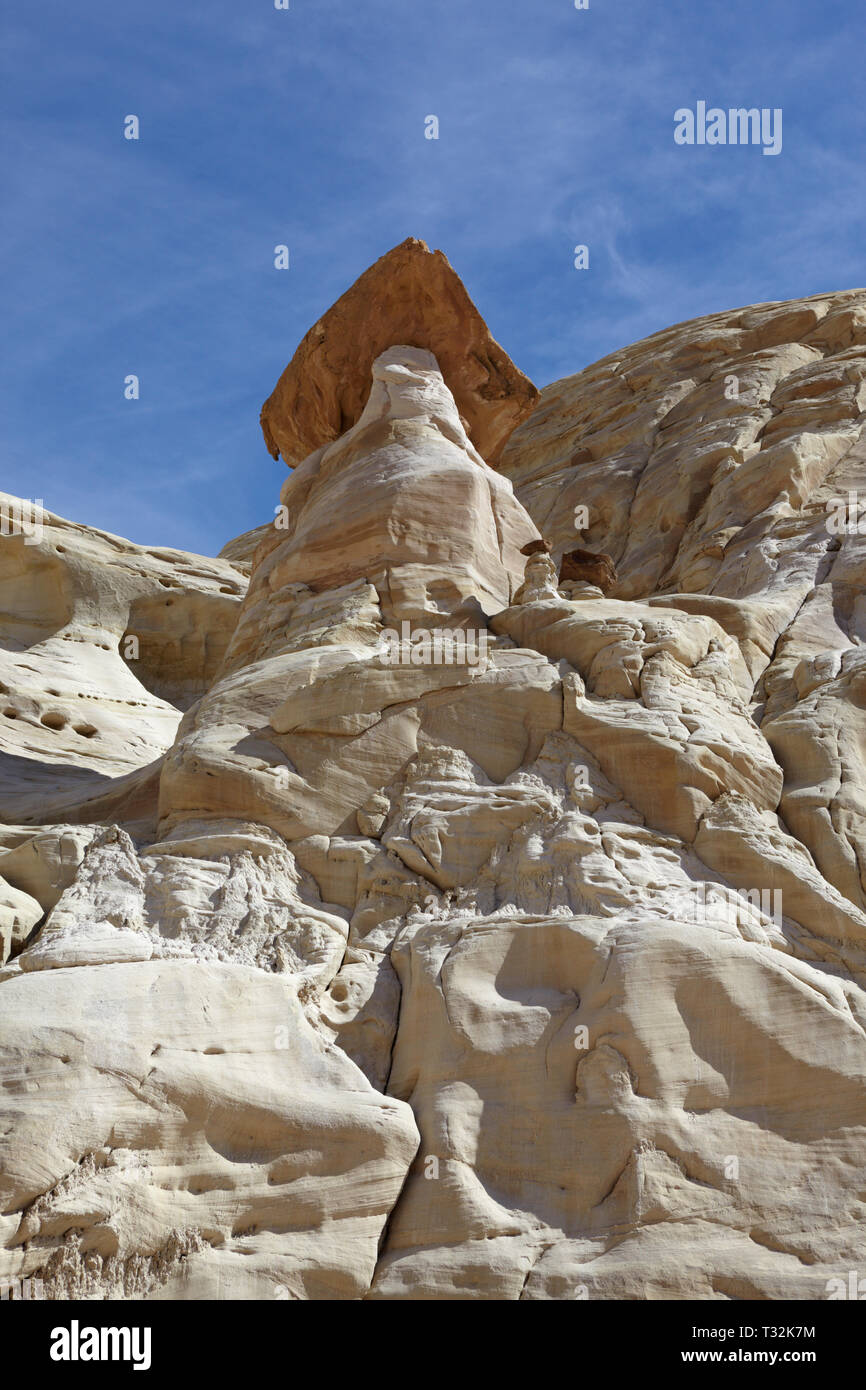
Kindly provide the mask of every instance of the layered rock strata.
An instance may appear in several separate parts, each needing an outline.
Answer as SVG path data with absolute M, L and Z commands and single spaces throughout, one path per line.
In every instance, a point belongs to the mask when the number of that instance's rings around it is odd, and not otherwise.
M 38 545 L 0 538 L 3 627 L 0 867 L 0 1019 L 0 1284 L 39 1277 L 50 1298 L 555 1299 L 819 1299 L 863 1259 L 866 1177 L 866 913 L 864 863 L 863 539 L 854 513 L 865 482 L 866 293 L 852 292 L 722 314 L 671 329 L 546 389 L 527 420 L 533 388 L 489 347 L 484 379 L 466 375 L 487 330 L 466 308 L 449 267 L 412 243 L 374 266 L 304 341 L 265 412 L 266 432 L 292 463 L 273 521 L 208 560 L 141 548 L 50 517 Z M 560 573 L 562 558 L 586 549 L 598 572 Z

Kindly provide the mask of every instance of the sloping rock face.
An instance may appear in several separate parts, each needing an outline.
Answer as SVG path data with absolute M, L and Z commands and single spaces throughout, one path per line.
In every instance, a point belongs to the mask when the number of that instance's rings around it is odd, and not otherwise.
M 546 389 L 530 424 L 513 435 L 502 465 L 520 497 L 555 546 L 566 549 L 579 520 L 590 548 L 611 553 L 620 577 L 610 596 L 710 616 L 735 638 L 751 672 L 757 721 L 786 776 L 780 808 L 789 828 L 805 844 L 829 881 L 861 908 L 866 907 L 862 795 L 864 772 L 857 687 L 862 667 L 859 651 L 865 637 L 866 522 L 861 515 L 866 457 L 866 293 L 852 291 L 713 316 L 667 330 Z
M 0 814 L 4 822 L 97 819 L 104 809 L 102 798 L 129 806 L 137 795 L 140 814 L 154 816 L 157 762 L 172 744 L 183 711 L 208 689 L 225 655 L 247 585 L 247 576 L 229 563 L 165 548 L 148 548 L 65 520 L 32 504 L 0 492 Z
M 853 292 L 718 315 L 666 331 L 548 389 L 492 470 L 459 402 L 460 366 L 475 327 L 445 355 L 405 337 L 377 344 L 357 411 L 322 437 L 285 483 L 276 518 L 179 581 L 176 599 L 230 573 L 237 588 L 197 620 L 209 659 L 188 663 L 181 631 L 168 627 L 149 679 L 174 712 L 137 765 L 119 738 L 100 802 L 74 796 L 36 820 L 28 772 L 0 830 L 0 1076 L 0 1283 L 39 1277 L 49 1297 L 374 1299 L 823 1299 L 866 1258 L 866 903 L 863 895 L 866 717 L 858 664 L 864 618 L 856 491 L 866 489 L 862 402 L 866 355 L 866 293 Z M 21 577 L 10 608 L 33 684 L 57 670 L 56 634 L 77 629 L 55 569 L 26 607 Z M 110 629 L 114 648 L 153 598 L 141 557 L 124 554 L 137 579 Z M 558 578 L 561 558 L 582 547 L 610 558 L 604 585 Z M 99 606 L 113 580 L 80 562 Z M 29 546 L 14 574 L 57 563 Z M 43 761 L 26 742 L 11 757 Z M 104 541 L 77 527 L 83 549 Z

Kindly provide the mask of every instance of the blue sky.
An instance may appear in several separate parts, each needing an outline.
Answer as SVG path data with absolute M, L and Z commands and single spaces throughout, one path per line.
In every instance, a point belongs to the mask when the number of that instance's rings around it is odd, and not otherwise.
M 627 343 L 687 318 L 758 301 L 796 297 L 866 284 L 866 89 L 863 0 L 595 0 L 582 12 L 569 0 L 298 0 L 282 12 L 268 0 L 153 0 L 141 4 L 20 0 L 6 8 L 2 61 L 4 355 L 1 489 L 43 501 L 54 511 L 139 541 L 213 553 L 230 537 L 271 517 L 286 466 L 269 458 L 258 427 L 258 410 L 308 327 L 373 260 L 411 234 L 445 251 L 501 343 L 539 386 L 572 372 Z M 703 99 L 711 105 L 783 108 L 784 150 L 774 159 L 755 147 L 678 147 L 673 141 L 674 111 Z M 140 377 L 141 399 L 125 401 L 122 382 L 129 372 Z M 275 270 L 273 248 L 290 245 L 291 270 Z M 590 246 L 589 271 L 572 267 L 576 243 Z M 140 140 L 122 138 L 127 114 L 140 117 Z M 424 117 L 439 117 L 440 140 L 424 139 Z

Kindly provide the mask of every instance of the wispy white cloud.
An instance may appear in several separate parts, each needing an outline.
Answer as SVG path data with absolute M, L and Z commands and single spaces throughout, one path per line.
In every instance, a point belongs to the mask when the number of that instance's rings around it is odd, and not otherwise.
M 778 0 L 697 7 L 692 0 L 594 0 L 586 13 L 561 0 L 447 0 L 397 7 L 392 0 L 298 0 L 287 13 L 220 0 L 195 8 L 160 0 L 134 8 L 93 0 L 72 7 L 50 0 L 9 24 L 5 45 L 5 188 L 13 209 L 0 228 L 0 266 L 7 279 L 7 340 L 13 344 L 5 405 L 4 485 L 66 511 L 86 499 L 87 520 L 141 539 L 209 548 L 269 515 L 282 472 L 265 454 L 257 426 L 258 407 L 308 326 L 371 261 L 409 234 L 445 249 L 506 349 L 542 383 L 671 323 L 754 300 L 790 297 L 863 282 L 863 80 L 856 8 L 841 0 L 803 8 Z M 779 159 L 762 158 L 759 149 L 686 150 L 673 145 L 673 111 L 696 100 L 785 107 L 785 145 Z M 142 116 L 142 141 L 123 142 L 121 120 L 130 110 Z M 121 381 L 130 370 L 141 373 L 142 399 L 127 407 Z M 292 269 L 283 276 L 272 267 L 273 245 L 291 245 Z M 571 248 L 580 241 L 591 246 L 591 271 L 574 271 Z M 440 116 L 440 141 L 424 141 L 423 119 Z

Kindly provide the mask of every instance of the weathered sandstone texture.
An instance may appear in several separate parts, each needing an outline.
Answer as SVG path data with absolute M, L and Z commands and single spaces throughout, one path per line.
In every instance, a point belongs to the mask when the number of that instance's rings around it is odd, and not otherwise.
M 356 423 L 369 396 L 371 365 L 380 354 L 397 343 L 428 350 L 436 356 L 473 443 L 489 465 L 496 466 L 509 433 L 530 412 L 538 397 L 538 391 L 493 338 L 461 281 L 441 251 L 431 252 L 424 242 L 410 237 L 373 264 L 307 333 L 261 411 L 261 425 L 269 451 L 293 467 L 315 449 L 334 440 Z
M 219 561 L 140 547 L 48 516 L 40 544 L 0 536 L 0 1286 L 39 1277 L 47 1297 L 154 1299 L 820 1299 L 866 1260 L 866 665 L 866 539 L 856 528 L 856 494 L 866 495 L 866 291 L 725 313 L 667 330 L 546 389 L 521 425 L 532 390 L 490 339 L 445 259 L 408 242 L 375 265 L 308 335 L 265 410 L 266 433 L 292 463 L 274 522 L 229 543 Z M 584 548 L 603 560 L 560 579 L 562 557 Z
M 230 642 L 249 577 L 230 563 L 164 548 L 146 548 L 45 512 L 38 512 L 39 530 L 0 535 L 0 818 L 4 824 L 99 820 L 115 806 L 152 816 L 159 762 L 172 743 L 183 712 L 210 687 Z M 15 500 L 0 492 L 0 517 L 16 517 Z

